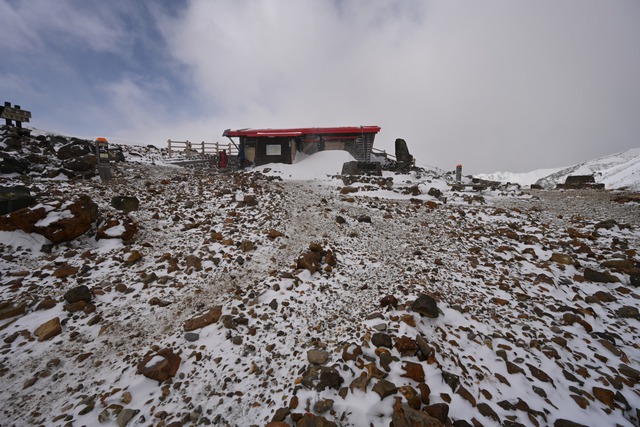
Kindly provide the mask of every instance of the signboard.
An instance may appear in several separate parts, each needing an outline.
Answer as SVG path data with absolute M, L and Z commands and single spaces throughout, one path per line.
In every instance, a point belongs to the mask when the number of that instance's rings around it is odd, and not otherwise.
M 266 146 L 266 155 L 269 156 L 280 156 L 282 153 L 282 149 L 281 145 L 277 144 L 269 144 L 267 145 Z
M 0 115 L 1 119 L 13 120 L 19 122 L 28 122 L 31 117 L 31 112 L 19 108 L 4 106 L 6 107 L 0 107 L 1 110 Z

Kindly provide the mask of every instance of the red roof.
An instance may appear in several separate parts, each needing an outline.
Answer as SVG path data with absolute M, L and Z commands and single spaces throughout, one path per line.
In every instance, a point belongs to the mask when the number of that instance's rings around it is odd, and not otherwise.
M 224 131 L 223 136 L 234 137 L 242 136 L 249 137 L 266 137 L 311 135 L 334 134 L 351 134 L 374 133 L 378 133 L 382 129 L 378 126 L 360 126 L 356 127 L 326 127 L 304 128 L 272 129 L 246 129 L 232 130 L 228 129 Z

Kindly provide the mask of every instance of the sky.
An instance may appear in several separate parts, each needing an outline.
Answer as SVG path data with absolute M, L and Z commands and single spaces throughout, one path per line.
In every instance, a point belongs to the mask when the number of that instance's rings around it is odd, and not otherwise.
M 150 1 L 108 0 L 0 0 L 0 102 L 8 101 L 32 112 L 30 126 L 55 133 L 90 138 L 105 136 L 112 142 L 165 146 L 168 139 L 225 143 L 224 129 L 372 125 L 382 126 L 374 146 L 393 153 L 395 138 L 403 138 L 420 165 L 452 170 L 459 163 L 469 173 L 504 171 L 521 172 L 569 165 L 640 146 L 640 3 L 636 0 L 547 0 L 525 1 L 497 0 L 367 0 L 162 0 Z

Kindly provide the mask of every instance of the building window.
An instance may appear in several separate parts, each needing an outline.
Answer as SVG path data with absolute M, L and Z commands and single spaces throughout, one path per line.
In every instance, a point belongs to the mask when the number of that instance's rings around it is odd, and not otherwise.
M 271 145 L 266 145 L 266 155 L 269 156 L 279 156 L 282 154 L 281 149 L 281 145 L 269 144 Z

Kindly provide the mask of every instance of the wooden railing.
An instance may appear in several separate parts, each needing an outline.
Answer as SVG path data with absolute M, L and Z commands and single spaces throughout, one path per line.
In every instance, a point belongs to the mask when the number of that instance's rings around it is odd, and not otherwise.
M 222 144 L 218 142 L 211 143 L 203 141 L 200 143 L 194 143 L 190 141 L 177 141 L 169 139 L 167 142 L 168 156 L 170 158 L 176 153 L 184 153 L 184 156 L 188 159 L 193 156 L 216 155 L 223 150 L 225 150 L 229 156 L 237 155 L 237 149 L 235 145 L 230 142 L 226 144 Z

